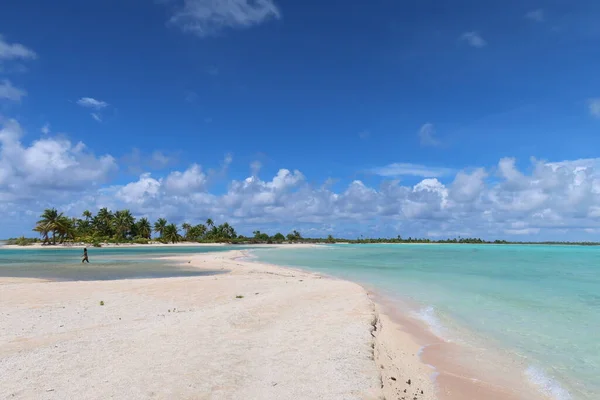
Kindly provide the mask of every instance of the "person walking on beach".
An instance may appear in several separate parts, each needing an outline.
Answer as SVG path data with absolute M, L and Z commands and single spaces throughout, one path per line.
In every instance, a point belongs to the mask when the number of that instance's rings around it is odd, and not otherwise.
M 87 250 L 87 248 L 84 248 L 83 252 L 82 263 L 86 262 L 89 263 L 88 255 Z

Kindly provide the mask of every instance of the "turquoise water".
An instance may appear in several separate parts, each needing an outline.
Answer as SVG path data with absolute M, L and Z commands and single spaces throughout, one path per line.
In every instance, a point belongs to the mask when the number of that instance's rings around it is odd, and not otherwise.
M 486 338 L 501 346 L 504 352 L 524 362 L 523 374 L 546 394 L 557 399 L 598 400 L 600 396 L 600 247 L 558 246 L 462 245 L 334 245 L 308 249 L 271 249 L 255 250 L 254 254 L 261 262 L 300 267 L 356 281 L 377 289 L 389 296 L 407 297 L 421 306 L 416 315 L 429 324 L 434 333 L 453 341 L 466 341 Z M 463 332 L 473 332 L 466 337 Z
M 207 252 L 219 252 L 242 248 L 225 246 L 203 247 L 154 247 L 88 248 L 90 264 L 81 264 L 82 249 L 68 249 L 64 248 L 50 249 L 8 249 L 0 247 L 0 277 L 40 278 L 54 280 L 104 280 L 199 276 L 220 273 L 200 270 L 177 265 L 161 258 L 167 256 L 202 253 Z

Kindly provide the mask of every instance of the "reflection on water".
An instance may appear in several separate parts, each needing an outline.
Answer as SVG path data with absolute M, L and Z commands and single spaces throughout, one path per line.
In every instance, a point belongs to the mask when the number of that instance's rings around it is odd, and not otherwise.
M 214 252 L 221 252 L 236 249 L 243 249 L 239 247 L 221 246 L 217 247 L 188 247 L 166 248 L 159 247 L 137 248 L 125 248 L 89 249 L 90 264 L 81 264 L 82 249 L 0 249 L 0 277 L 33 278 L 66 281 L 78 281 L 156 278 L 175 277 L 202 276 L 218 274 L 224 271 L 210 271 L 200 270 L 173 262 L 174 261 L 163 258 L 168 256 Z

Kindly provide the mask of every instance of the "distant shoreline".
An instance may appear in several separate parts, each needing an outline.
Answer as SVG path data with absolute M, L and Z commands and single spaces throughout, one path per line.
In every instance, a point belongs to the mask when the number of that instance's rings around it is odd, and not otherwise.
M 488 242 L 476 243 L 454 242 L 367 242 L 341 241 L 332 243 L 325 241 L 311 240 L 291 243 L 287 242 L 280 243 L 244 242 L 229 243 L 223 242 L 216 242 L 212 243 L 202 242 L 184 242 L 170 243 L 152 242 L 147 244 L 131 243 L 103 243 L 98 247 L 91 244 L 81 244 L 83 243 L 71 244 L 67 243 L 51 245 L 44 245 L 41 243 L 33 243 L 25 245 L 9 244 L 5 241 L 0 241 L 0 249 L 18 249 L 22 250 L 33 249 L 37 250 L 78 249 L 88 248 L 92 249 L 103 248 L 149 248 L 158 247 L 162 248 L 169 247 L 207 247 L 230 246 L 260 246 L 283 247 L 288 248 L 296 246 L 308 247 L 312 246 L 333 245 L 417 245 L 421 246 L 434 245 L 479 245 L 484 246 L 488 245 L 497 246 L 509 245 L 516 246 L 572 246 L 593 247 L 600 246 L 600 243 L 592 242 L 513 242 L 500 243 Z
M 24 246 L 11 244 L 4 245 L 0 245 L 0 249 L 23 250 L 53 250 L 76 249 L 81 249 L 86 248 L 90 249 L 113 248 L 161 248 L 200 247 L 246 246 L 264 247 L 262 246 L 292 248 L 299 247 L 303 248 L 317 246 L 323 244 L 303 243 L 284 243 L 262 244 L 255 244 L 251 243 L 245 244 L 213 243 L 183 242 L 166 244 L 158 242 L 158 243 L 141 244 L 131 243 L 123 243 L 119 244 L 111 243 L 104 243 L 99 247 L 94 247 L 88 244 L 69 244 L 43 245 L 40 243 L 36 243 Z

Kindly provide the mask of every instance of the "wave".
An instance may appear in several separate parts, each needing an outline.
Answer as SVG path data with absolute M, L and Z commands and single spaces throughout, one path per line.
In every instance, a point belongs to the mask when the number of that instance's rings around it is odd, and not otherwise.
M 569 392 L 565 389 L 555 380 L 550 377 L 542 370 L 534 366 L 530 366 L 526 369 L 525 373 L 530 382 L 532 382 L 542 392 L 547 396 L 557 400 L 571 400 L 572 398 Z
M 432 306 L 428 306 L 413 313 L 415 317 L 426 323 L 432 333 L 442 339 L 447 341 L 451 341 L 448 337 L 448 332 L 442 323 L 437 315 L 435 308 Z

